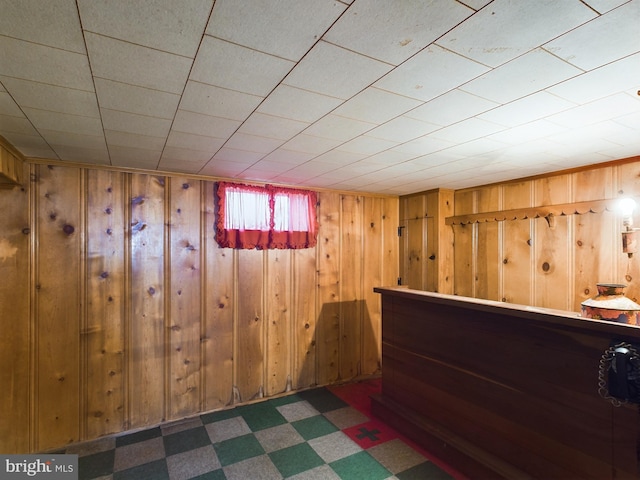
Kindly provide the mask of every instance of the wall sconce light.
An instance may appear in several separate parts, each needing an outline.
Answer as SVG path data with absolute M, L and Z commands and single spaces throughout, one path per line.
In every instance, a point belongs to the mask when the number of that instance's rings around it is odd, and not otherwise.
M 623 247 L 623 252 L 627 254 L 630 259 L 637 250 L 636 229 L 633 228 L 633 213 L 637 203 L 631 198 L 623 198 L 617 203 L 617 208 L 623 219 L 622 243 Z

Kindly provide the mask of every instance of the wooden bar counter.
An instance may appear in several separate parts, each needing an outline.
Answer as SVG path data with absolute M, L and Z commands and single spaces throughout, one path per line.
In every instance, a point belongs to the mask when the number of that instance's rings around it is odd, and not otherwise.
M 373 397 L 373 413 L 473 480 L 502 478 L 579 479 L 639 478 L 638 456 L 639 420 L 638 405 L 629 403 L 617 407 L 598 394 L 599 362 L 614 340 L 640 344 L 640 327 L 617 323 L 585 319 L 574 313 L 398 288 L 374 288 L 382 297 L 383 362 L 381 395 Z

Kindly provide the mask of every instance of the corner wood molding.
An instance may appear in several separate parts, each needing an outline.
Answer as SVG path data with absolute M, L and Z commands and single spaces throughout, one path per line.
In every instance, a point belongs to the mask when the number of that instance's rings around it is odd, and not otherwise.
M 23 184 L 23 164 L 25 160 L 24 156 L 7 141 L 4 137 L 0 136 L 0 188 L 5 189 L 14 187 L 14 186 Z
M 553 222 L 553 217 L 557 216 L 592 213 L 601 213 L 605 211 L 613 212 L 618 199 L 606 199 L 600 200 L 534 207 L 528 208 L 506 210 L 463 215 L 450 216 L 445 219 L 446 225 L 461 225 L 487 222 L 517 220 L 536 218 L 545 218 L 551 226 Z

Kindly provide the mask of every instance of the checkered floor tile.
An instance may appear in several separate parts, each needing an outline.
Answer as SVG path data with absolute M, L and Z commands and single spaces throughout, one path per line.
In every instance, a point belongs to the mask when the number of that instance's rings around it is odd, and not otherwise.
M 126 480 L 161 479 L 260 480 L 280 479 L 309 480 L 353 479 L 372 480 L 394 479 L 401 480 L 450 479 L 454 478 L 413 448 L 392 429 L 369 415 L 367 397 L 377 383 L 362 382 L 351 386 L 313 389 L 284 397 L 213 413 L 118 437 L 111 437 L 69 447 L 65 453 L 79 454 L 79 479 Z

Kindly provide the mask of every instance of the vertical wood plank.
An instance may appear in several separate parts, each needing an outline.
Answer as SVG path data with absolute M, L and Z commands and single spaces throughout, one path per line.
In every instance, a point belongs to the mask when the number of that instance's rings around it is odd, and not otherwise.
M 204 292 L 205 298 L 204 353 L 205 411 L 221 408 L 231 404 L 233 400 L 234 334 L 234 307 L 235 303 L 234 284 L 235 275 L 233 250 L 219 247 L 215 239 L 215 223 L 216 203 L 213 183 L 207 183 L 204 189 L 204 195 L 206 262 L 203 266 L 206 270 Z
M 267 262 L 267 276 L 268 280 L 266 284 L 267 313 L 266 320 L 267 345 L 266 352 L 267 357 L 266 366 L 267 372 L 266 395 L 270 396 L 286 391 L 291 377 L 291 316 L 290 312 L 291 298 L 291 250 L 271 250 L 266 252 Z
M 377 286 L 383 286 L 383 271 L 384 247 L 383 238 L 385 221 L 383 211 L 384 198 L 363 197 L 363 221 L 364 233 L 362 278 L 363 282 L 362 323 L 362 361 L 361 374 L 368 375 L 380 372 L 381 366 L 381 303 L 378 294 L 372 290 Z
M 575 297 L 572 310 L 580 311 L 580 303 L 597 294 L 596 283 L 624 283 L 616 274 L 617 266 L 616 258 L 623 255 L 620 244 L 613 246 L 616 242 L 616 232 L 620 230 L 616 223 L 615 213 L 607 212 L 597 214 L 573 215 L 571 219 L 575 233 Z M 585 201 L 592 199 L 611 198 L 613 183 L 612 172 L 610 168 L 604 168 L 577 172 L 571 175 L 573 198 L 574 202 Z
M 44 450 L 80 440 L 80 400 L 78 394 L 80 387 L 80 330 L 81 316 L 80 285 L 81 277 L 80 266 L 82 239 L 80 206 L 84 200 L 81 196 L 81 170 L 73 168 L 41 165 L 37 168 L 38 193 L 37 200 L 37 228 L 39 239 L 36 255 L 37 262 L 36 289 L 36 312 L 37 372 L 36 389 L 37 435 L 36 449 Z
M 122 431 L 125 425 L 124 412 L 125 396 L 124 373 L 125 259 L 124 188 L 124 177 L 122 173 L 100 170 L 88 170 L 87 175 L 87 311 L 86 328 L 83 335 L 87 353 L 87 437 L 92 438 L 111 433 Z
M 31 350 L 30 339 L 31 334 L 30 323 L 30 241 L 37 233 L 30 230 L 30 181 L 23 186 L 0 191 L 0 209 L 3 213 L 0 217 L 0 279 L 0 324 L 3 332 L 0 338 L 0 390 L 4 393 L 0 395 L 0 443 L 0 451 L 7 454 L 25 453 L 30 451 L 30 380 L 31 376 L 30 359 Z M 20 166 L 24 169 L 23 178 L 29 178 L 29 165 Z
M 525 219 L 504 222 L 502 281 L 503 301 L 528 305 L 532 304 L 532 285 L 533 273 L 532 264 L 533 254 L 532 250 L 533 236 L 533 220 Z M 503 205 L 504 209 L 526 208 L 531 206 L 532 194 L 532 186 L 530 182 L 518 182 L 520 183 L 507 184 L 503 186 Z
M 165 419 L 165 394 L 168 388 L 165 384 L 165 349 L 165 318 L 164 299 L 165 293 L 164 276 L 165 246 L 165 177 L 140 174 L 131 174 L 130 220 L 130 241 L 131 325 L 128 337 L 128 363 L 130 428 L 152 425 Z
M 616 186 L 613 191 L 620 197 L 631 197 L 635 199 L 637 203 L 633 216 L 634 224 L 634 228 L 640 227 L 640 165 L 637 161 L 630 163 L 625 163 L 612 168 L 614 171 L 614 181 Z M 613 248 L 616 253 L 614 258 L 618 258 L 618 276 L 624 284 L 628 285 L 625 295 L 640 304 L 640 260 L 640 252 L 635 253 L 631 258 L 622 251 L 621 235 L 617 233 L 614 241 Z M 614 212 L 616 218 L 615 223 L 615 227 L 621 231 L 624 229 L 621 218 Z
M 497 222 L 482 222 L 475 227 L 477 231 L 476 272 L 474 278 L 475 284 L 474 288 L 475 294 L 478 298 L 500 301 L 502 297 L 500 277 L 502 259 L 501 254 L 501 238 L 500 233 L 502 226 Z M 501 198 L 500 194 L 501 190 L 499 186 L 489 186 L 477 190 L 477 213 L 495 211 L 500 209 Z
M 382 230 L 381 228 L 383 249 L 382 254 L 382 285 L 389 286 L 397 284 L 397 279 L 400 274 L 400 251 L 399 247 L 401 243 L 397 234 L 397 227 L 401 224 L 400 219 L 399 199 L 395 197 L 385 197 L 382 202 Z M 380 309 L 381 307 L 381 301 L 379 300 Z
M 170 359 L 170 414 L 172 418 L 180 418 L 200 411 L 200 371 L 201 367 L 200 350 L 201 320 L 201 236 L 200 229 L 201 185 L 199 181 L 180 177 L 173 177 L 169 180 L 170 216 L 169 241 L 170 265 Z
M 404 248 L 406 257 L 404 259 L 403 283 L 414 289 L 423 290 L 427 288 L 426 280 L 427 274 L 427 262 L 425 259 L 427 248 L 427 228 L 426 217 L 428 216 L 425 193 L 408 197 L 404 203 L 403 222 L 404 230 L 402 233 L 405 247 Z
M 320 310 L 316 327 L 317 355 L 317 363 L 318 367 L 317 380 L 320 385 L 331 384 L 339 379 L 340 324 L 339 318 L 340 312 L 340 263 L 339 259 L 340 223 L 340 194 L 322 191 L 319 195 L 319 203 L 318 216 L 320 224 L 318 242 L 318 301 Z
M 238 270 L 237 303 L 236 307 L 238 312 L 236 340 L 237 348 L 235 355 L 237 363 L 235 382 L 240 401 L 244 402 L 264 396 L 264 375 L 265 347 L 264 339 L 265 317 L 263 309 L 264 282 L 263 284 L 264 252 L 256 250 L 237 250 Z
M 534 252 L 535 257 L 534 286 L 535 293 L 534 304 L 538 306 L 566 310 L 571 310 L 573 306 L 571 285 L 573 261 L 569 219 L 565 216 L 534 219 L 535 227 Z M 571 190 L 570 177 L 565 175 L 540 179 L 533 182 L 536 205 L 548 205 L 569 203 Z
M 294 342 L 294 366 L 293 389 L 304 389 L 317 384 L 316 371 L 317 344 L 316 337 L 318 314 L 316 307 L 317 287 L 316 256 L 318 247 L 311 249 L 300 249 L 293 252 L 294 273 L 293 278 L 293 317 L 292 321 Z
M 341 194 L 341 231 L 340 268 L 340 376 L 340 380 L 348 380 L 356 377 L 360 374 L 362 347 L 362 328 L 363 300 L 362 291 L 363 269 L 362 264 L 363 256 L 362 231 L 363 225 L 362 196 Z
M 454 235 L 454 252 L 455 262 L 454 273 L 455 277 L 454 282 L 454 293 L 457 295 L 473 297 L 475 292 L 475 262 L 474 237 L 477 229 L 476 224 L 453 225 Z M 474 213 L 475 203 L 475 191 L 463 191 L 455 193 L 455 214 L 460 215 Z

